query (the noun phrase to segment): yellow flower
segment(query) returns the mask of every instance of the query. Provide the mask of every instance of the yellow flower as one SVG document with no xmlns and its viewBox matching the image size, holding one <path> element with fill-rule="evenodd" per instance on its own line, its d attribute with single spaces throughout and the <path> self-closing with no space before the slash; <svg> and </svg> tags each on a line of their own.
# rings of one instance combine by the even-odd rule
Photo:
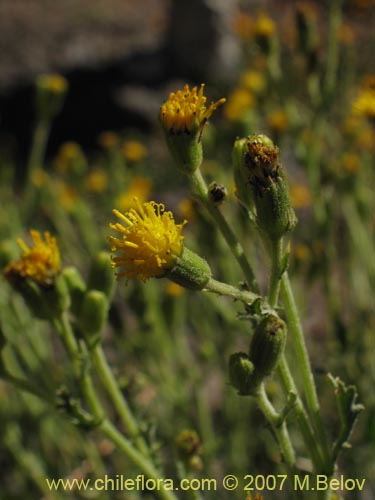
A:
<svg viewBox="0 0 375 500">
<path fill-rule="evenodd" d="M 166 271 L 172 268 L 177 258 L 182 254 L 183 246 L 182 230 L 187 221 L 176 226 L 172 213 L 165 210 L 165 206 L 154 201 L 141 204 L 135 199 L 136 208 L 131 208 L 127 213 L 123 214 L 117 210 L 113 210 L 113 214 L 119 218 L 121 222 L 110 224 L 110 228 L 121 233 L 121 238 L 109 236 L 107 240 L 111 243 L 113 252 L 119 251 L 119 255 L 112 257 L 112 263 L 113 267 L 123 268 L 117 275 L 118 279 L 124 275 L 127 279 L 137 278 L 144 282 L 152 277 L 162 277 Z"/>
<path fill-rule="evenodd" d="M 56 157 L 53 164 L 54 164 L 55 169 L 64 174 L 65 173 L 73 171 L 77 171 L 81 172 L 85 165 L 85 159 L 84 154 L 79 144 L 72 142 L 66 142 L 61 145 L 59 149 Z"/>
<path fill-rule="evenodd" d="M 58 74 L 45 74 L 38 77 L 37 83 L 39 87 L 48 91 L 55 94 L 61 94 L 66 92 L 68 85 L 67 80 L 62 76 Z"/>
<path fill-rule="evenodd" d="M 257 94 L 259 94 L 265 89 L 266 85 L 265 77 L 262 72 L 254 70 L 249 70 L 244 72 L 241 78 L 241 85 L 244 87 Z"/>
<path fill-rule="evenodd" d="M 352 111 L 355 116 L 364 116 L 371 119 L 375 119 L 375 88 L 365 88 L 358 94 L 357 98 L 353 101 L 352 106 Z"/>
<path fill-rule="evenodd" d="M 349 152 L 343 154 L 341 160 L 342 166 L 346 172 L 351 173 L 353 174 L 358 172 L 360 170 L 361 164 L 360 158 L 359 158 L 357 154 Z"/>
<path fill-rule="evenodd" d="M 266 119 L 268 127 L 270 128 L 272 132 L 277 133 L 278 133 L 282 132 L 286 130 L 288 126 L 288 117 L 286 113 L 281 109 L 276 109 L 268 115 Z"/>
<path fill-rule="evenodd" d="M 204 89 L 204 84 L 201 84 L 200 89 L 196 86 L 190 90 L 189 85 L 186 84 L 183 89 L 176 92 L 172 92 L 169 96 L 168 100 L 161 106 L 160 113 L 160 117 L 163 127 L 169 132 L 175 134 L 182 132 L 187 133 L 196 133 L 202 130 L 205 124 L 217 107 L 224 103 L 227 99 L 223 98 L 210 104 L 207 109 L 206 102 L 207 98 L 203 95 Z"/>
<path fill-rule="evenodd" d="M 254 30 L 254 18 L 250 15 L 248 13 L 239 11 L 234 19 L 233 24 L 233 30 L 241 40 L 245 41 L 249 41 L 253 38 Z"/>
<path fill-rule="evenodd" d="M 11 262 L 5 269 L 4 272 L 7 278 L 29 278 L 41 285 L 47 286 L 52 284 L 56 276 L 60 273 L 61 269 L 60 255 L 55 238 L 51 236 L 49 232 L 44 232 L 44 241 L 39 231 L 34 230 L 30 230 L 30 234 L 34 244 L 30 249 L 22 239 L 18 239 L 17 242 L 23 252 L 20 258 L 16 261 Z"/>
<path fill-rule="evenodd" d="M 165 288 L 165 291 L 167 295 L 177 298 L 184 294 L 185 290 L 183 287 L 171 281 L 167 281 Z"/>
<path fill-rule="evenodd" d="M 111 150 L 117 147 L 119 143 L 119 138 L 117 134 L 113 132 L 109 131 L 104 131 L 99 135 L 98 140 L 99 145 L 104 149 L 109 150 Z"/>
<path fill-rule="evenodd" d="M 264 38 L 268 38 L 273 35 L 276 29 L 274 21 L 264 12 L 259 15 L 257 19 L 255 28 L 256 36 Z"/>
<path fill-rule="evenodd" d="M 224 116 L 230 121 L 236 121 L 242 119 L 249 109 L 253 108 L 255 103 L 255 99 L 253 95 L 249 90 L 244 88 L 238 87 L 233 90 L 228 99 L 228 103 L 224 110 Z"/>
<path fill-rule="evenodd" d="M 124 142 L 123 147 L 123 153 L 126 160 L 130 162 L 137 162 L 142 161 L 146 157 L 147 153 L 147 149 L 143 144 L 138 141 L 134 140 L 129 140 Z"/>
<path fill-rule="evenodd" d="M 150 192 L 151 192 L 152 184 L 150 180 L 143 177 L 134 177 L 130 182 L 127 190 L 119 195 L 116 201 L 116 205 L 120 211 L 126 212 L 135 206 L 135 198 L 137 198 L 141 204 L 145 202 L 149 196 Z"/>
<path fill-rule="evenodd" d="M 85 182 L 87 190 L 94 193 L 100 193 L 104 191 L 107 187 L 108 183 L 108 178 L 106 172 L 102 169 L 96 168 L 89 172 Z"/>
<path fill-rule="evenodd" d="M 292 206 L 295 208 L 308 208 L 311 204 L 311 195 L 310 191 L 307 186 L 301 184 L 297 184 L 290 187 L 290 195 Z"/>
<path fill-rule="evenodd" d="M 49 177 L 47 172 L 41 168 L 35 168 L 31 173 L 31 181 L 35 187 L 40 187 L 44 186 L 48 183 Z"/>
</svg>

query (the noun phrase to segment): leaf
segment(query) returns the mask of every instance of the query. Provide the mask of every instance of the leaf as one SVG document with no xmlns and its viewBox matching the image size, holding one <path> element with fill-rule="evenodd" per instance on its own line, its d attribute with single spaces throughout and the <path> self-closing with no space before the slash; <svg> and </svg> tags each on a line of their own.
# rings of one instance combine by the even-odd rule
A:
<svg viewBox="0 0 375 500">
<path fill-rule="evenodd" d="M 330 374 L 327 375 L 334 388 L 341 426 L 339 435 L 333 447 L 333 457 L 336 462 L 337 457 L 342 449 L 350 448 L 351 444 L 348 441 L 359 413 L 366 408 L 357 402 L 358 393 L 356 386 L 352 385 L 346 386 L 344 382 L 338 377 L 334 377 Z"/>
</svg>

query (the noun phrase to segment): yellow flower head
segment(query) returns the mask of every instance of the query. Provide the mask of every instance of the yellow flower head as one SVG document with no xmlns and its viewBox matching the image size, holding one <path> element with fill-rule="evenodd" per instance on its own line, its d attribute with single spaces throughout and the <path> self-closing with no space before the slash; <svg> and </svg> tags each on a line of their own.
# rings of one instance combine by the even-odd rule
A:
<svg viewBox="0 0 375 500">
<path fill-rule="evenodd" d="M 267 38 L 272 36 L 275 32 L 276 31 L 276 27 L 274 22 L 271 17 L 269 17 L 267 13 L 263 12 L 261 13 L 260 13 L 257 19 L 256 24 L 255 30 L 256 32 L 256 36 L 261 37 Z"/>
<path fill-rule="evenodd" d="M 85 180 L 85 184 L 88 191 L 94 193 L 101 193 L 106 190 L 108 183 L 108 177 L 106 172 L 102 169 L 98 167 L 91 170 Z"/>
<path fill-rule="evenodd" d="M 58 74 L 44 74 L 39 76 L 37 83 L 40 88 L 52 93 L 57 94 L 61 94 L 66 92 L 68 85 L 67 80 L 62 76 Z"/>
<path fill-rule="evenodd" d="M 123 154 L 126 160 L 132 163 L 141 161 L 145 158 L 147 154 L 147 150 L 145 146 L 141 142 L 134 140 L 129 140 L 124 142 L 123 147 Z"/>
<path fill-rule="evenodd" d="M 352 109 L 353 115 L 358 116 L 363 116 L 371 119 L 375 119 L 375 89 L 370 87 L 361 90 L 357 97 L 352 104 Z"/>
<path fill-rule="evenodd" d="M 113 252 L 120 252 L 112 258 L 113 267 L 124 268 L 117 274 L 118 278 L 124 276 L 128 279 L 137 278 L 144 282 L 150 278 L 163 276 L 166 270 L 172 268 L 177 257 L 181 255 L 183 249 L 182 240 L 182 230 L 187 221 L 176 226 L 172 213 L 165 210 L 165 206 L 152 201 L 141 204 L 135 199 L 136 207 L 123 214 L 117 210 L 113 210 L 114 215 L 119 218 L 121 222 L 110 224 L 110 228 L 121 233 L 121 239 L 109 235 L 108 240 L 111 244 Z"/>
<path fill-rule="evenodd" d="M 248 89 L 240 87 L 238 87 L 233 90 L 228 99 L 228 103 L 224 110 L 224 114 L 228 121 L 234 121 L 241 120 L 251 108 L 253 108 L 255 104 L 255 99 L 252 93 Z"/>
<path fill-rule="evenodd" d="M 119 137 L 115 132 L 109 131 L 105 131 L 99 134 L 98 141 L 99 145 L 104 149 L 108 150 L 112 150 L 118 146 L 119 144 Z"/>
<path fill-rule="evenodd" d="M 20 258 L 16 261 L 11 262 L 5 269 L 4 272 L 7 278 L 29 278 L 41 285 L 46 286 L 53 284 L 54 278 L 60 273 L 61 269 L 60 255 L 55 238 L 51 236 L 49 232 L 44 232 L 44 241 L 39 231 L 34 230 L 30 230 L 30 234 L 34 244 L 30 249 L 22 239 L 18 239 L 17 242 L 23 252 Z"/>
<path fill-rule="evenodd" d="M 195 133 L 201 131 L 205 124 L 217 107 L 224 103 L 227 99 L 223 98 L 215 102 L 212 102 L 207 109 L 206 104 L 207 99 L 204 95 L 204 84 L 201 84 L 200 89 L 196 86 L 190 90 L 189 85 L 186 84 L 183 89 L 176 92 L 172 92 L 169 96 L 168 100 L 161 106 L 160 113 L 160 118 L 163 125 L 166 130 L 171 133 Z"/>
</svg>

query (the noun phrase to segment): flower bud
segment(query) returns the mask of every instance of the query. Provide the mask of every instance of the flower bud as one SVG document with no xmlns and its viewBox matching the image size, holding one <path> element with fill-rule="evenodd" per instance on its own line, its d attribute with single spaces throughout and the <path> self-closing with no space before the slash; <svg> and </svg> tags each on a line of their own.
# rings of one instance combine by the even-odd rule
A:
<svg viewBox="0 0 375 500">
<path fill-rule="evenodd" d="M 81 309 L 80 318 L 80 325 L 84 333 L 91 338 L 95 337 L 100 334 L 106 323 L 108 311 L 108 300 L 103 292 L 96 290 L 89 290 L 84 297 Z"/>
<path fill-rule="evenodd" d="M 178 168 L 184 173 L 191 174 L 201 165 L 203 158 L 202 142 L 199 140 L 199 136 L 190 133 L 172 134 L 166 133 L 166 142 L 169 150 Z"/>
<path fill-rule="evenodd" d="M 71 309 L 73 313 L 78 317 L 80 310 L 86 290 L 86 286 L 78 270 L 74 267 L 68 267 L 64 268 L 61 274 L 66 283 L 70 295 L 71 301 Z"/>
<path fill-rule="evenodd" d="M 248 209 L 252 211 L 254 210 L 254 200 L 251 188 L 249 184 L 249 178 L 247 170 L 244 164 L 244 160 L 247 149 L 247 138 L 237 138 L 232 149 L 232 160 L 236 195 L 239 201 Z"/>
<path fill-rule="evenodd" d="M 49 121 L 58 114 L 63 104 L 68 87 L 68 83 L 65 78 L 57 74 L 53 74 L 51 75 L 43 75 L 39 76 L 36 82 L 36 99 L 35 97 L 37 112 L 41 118 Z"/>
<path fill-rule="evenodd" d="M 254 385 L 253 383 L 254 369 L 255 369 L 254 365 L 247 355 L 243 352 L 239 352 L 231 355 L 229 361 L 229 378 L 230 384 L 238 390 L 239 395 L 248 395 L 252 394 Z"/>
<path fill-rule="evenodd" d="M 100 252 L 92 259 L 88 278 L 88 289 L 93 289 L 98 290 L 102 292 L 110 299 L 113 293 L 115 284 L 115 277 L 113 273 L 111 257 L 109 253 L 103 251 Z"/>
<path fill-rule="evenodd" d="M 247 149 L 243 158 L 243 166 L 247 169 L 248 178 L 251 188 L 256 210 L 256 219 L 259 229 L 272 241 L 276 241 L 293 229 L 297 221 L 294 211 L 291 206 L 287 182 L 284 177 L 284 172 L 282 167 L 279 163 L 279 150 L 269 138 L 263 135 L 253 135 L 248 138 L 246 143 Z"/>
<path fill-rule="evenodd" d="M 194 290 L 202 290 L 206 285 L 211 277 L 211 271 L 207 262 L 201 257 L 185 247 L 184 247 L 181 255 L 177 257 L 173 267 L 169 270 L 166 271 L 165 277 L 166 277 L 183 287 Z"/>
<path fill-rule="evenodd" d="M 264 378 L 271 374 L 273 370 L 277 367 L 284 350 L 286 341 L 286 324 L 275 314 L 269 313 L 260 322 L 255 331 L 250 344 L 249 357 L 255 367 L 253 383 L 257 385 L 262 382 Z"/>
<path fill-rule="evenodd" d="M 208 186 L 208 194 L 211 202 L 216 205 L 220 205 L 226 198 L 228 193 L 227 194 L 227 190 L 225 186 L 214 181 Z"/>
</svg>

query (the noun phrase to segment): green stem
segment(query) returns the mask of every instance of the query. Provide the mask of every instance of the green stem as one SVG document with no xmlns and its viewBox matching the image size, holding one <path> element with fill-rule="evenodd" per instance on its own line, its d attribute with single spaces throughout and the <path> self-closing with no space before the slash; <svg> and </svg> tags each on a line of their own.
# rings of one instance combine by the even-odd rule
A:
<svg viewBox="0 0 375 500">
<path fill-rule="evenodd" d="M 293 410 L 305 443 L 310 453 L 314 467 L 317 473 L 324 473 L 324 464 L 321 457 L 319 449 L 317 445 L 316 438 L 310 424 L 308 417 L 289 368 L 285 355 L 283 354 L 278 367 L 278 372 L 282 381 L 286 394 L 294 393 L 296 395 L 296 399 Z"/>
<path fill-rule="evenodd" d="M 321 447 L 325 465 L 325 472 L 330 474 L 332 470 L 331 455 L 328 447 L 327 440 L 320 413 L 320 407 L 318 399 L 314 380 L 304 338 L 302 327 L 294 297 L 287 272 L 282 276 L 281 287 L 286 315 L 291 336 L 296 353 L 301 372 L 302 379 L 306 395 L 307 405 L 311 413 L 311 415 L 317 435 L 317 439 Z"/>
<path fill-rule="evenodd" d="M 274 431 L 281 449 L 282 454 L 287 465 L 292 469 L 295 467 L 295 456 L 288 432 L 285 422 L 280 422 L 279 413 L 274 408 L 267 396 L 263 383 L 262 382 L 257 393 L 257 403 L 262 412 Z"/>
<path fill-rule="evenodd" d="M 115 379 L 112 371 L 108 363 L 104 352 L 101 345 L 97 345 L 92 351 L 94 362 L 100 376 L 104 384 L 125 427 L 126 432 L 134 442 L 139 451 L 145 456 L 149 456 L 149 450 L 141 435 L 137 424 L 133 416 L 128 404 L 123 395 Z"/>
<path fill-rule="evenodd" d="M 259 288 L 253 271 L 247 259 L 243 249 L 240 243 L 230 227 L 228 223 L 216 205 L 211 204 L 206 183 L 199 169 L 197 169 L 190 177 L 194 191 L 198 196 L 200 200 L 217 224 L 232 253 L 240 266 L 248 283 L 250 290 L 258 292 Z"/>
<path fill-rule="evenodd" d="M 249 291 L 245 291 L 241 290 L 236 287 L 218 281 L 212 278 L 211 277 L 205 287 L 204 291 L 207 291 L 218 294 L 218 295 L 227 296 L 235 300 L 239 300 L 243 302 L 247 305 L 250 305 L 257 301 L 263 300 L 260 296 L 254 293 Z"/>
<path fill-rule="evenodd" d="M 270 281 L 269 285 L 269 289 L 268 300 L 271 307 L 275 307 L 277 305 L 282 271 L 281 269 L 282 253 L 283 246 L 282 241 L 282 237 L 272 245 L 271 253 L 272 255 L 272 265 Z"/>
<path fill-rule="evenodd" d="M 318 472 L 324 470 L 324 464 L 322 465 L 319 449 L 317 448 L 316 441 L 310 423 L 289 368 L 285 355 L 283 353 L 280 363 L 278 367 L 278 371 L 286 393 L 294 393 L 296 397 L 294 408 L 298 423 L 306 445 L 310 452 L 315 469 Z M 272 257 L 272 268 L 269 283 L 269 303 L 271 307 L 276 307 L 278 302 L 278 297 L 282 275 L 281 267 L 282 253 L 282 238 L 275 243 L 271 249 Z"/>
<path fill-rule="evenodd" d="M 50 130 L 50 122 L 43 119 L 44 120 L 39 119 L 36 123 L 33 136 L 31 149 L 28 162 L 25 183 L 26 187 L 28 185 L 33 172 L 37 168 L 42 168 L 44 163 L 46 149 Z"/>
<path fill-rule="evenodd" d="M 90 375 L 87 369 L 83 371 L 78 379 L 83 394 L 94 417 L 99 423 L 98 428 L 144 473 L 147 477 L 156 481 L 161 479 L 159 471 L 154 466 L 141 452 L 137 450 L 127 438 L 120 433 L 106 417 L 104 410 L 97 395 Z M 55 320 L 54 325 L 58 327 L 58 331 L 62 336 L 67 349 L 73 362 L 79 357 L 78 345 L 73 335 L 66 313 L 64 313 L 59 320 Z M 156 492 L 161 500 L 177 500 L 177 498 L 172 492 L 160 489 Z"/>
</svg>

